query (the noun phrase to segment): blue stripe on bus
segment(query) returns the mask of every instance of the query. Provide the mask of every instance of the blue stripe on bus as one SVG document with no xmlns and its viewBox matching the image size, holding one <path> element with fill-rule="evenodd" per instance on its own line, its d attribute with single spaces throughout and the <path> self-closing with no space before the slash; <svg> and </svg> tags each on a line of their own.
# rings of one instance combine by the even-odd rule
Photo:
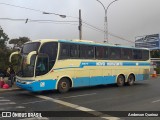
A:
<svg viewBox="0 0 160 120">
<path fill-rule="evenodd" d="M 113 76 L 101 76 L 89 77 L 85 77 L 73 78 L 73 87 L 91 86 L 106 84 L 112 84 L 116 83 L 116 77 L 115 75 Z M 55 90 L 56 88 L 56 86 L 57 80 L 56 80 L 48 79 L 50 80 L 45 80 L 35 81 L 30 84 L 23 84 L 19 82 L 16 82 L 16 85 L 21 88 L 30 91 L 34 92 L 38 91 L 51 90 Z M 149 77 L 149 75 L 147 74 L 137 74 L 136 76 L 136 80 L 147 80 Z M 42 84 L 44 85 L 41 85 Z"/>
<path fill-rule="evenodd" d="M 82 68 L 86 66 L 150 66 L 150 63 L 148 62 L 143 63 L 141 62 L 81 62 L 79 66 L 78 67 L 74 66 L 61 68 L 55 68 L 54 70 L 66 69 L 75 68 Z"/>
<path fill-rule="evenodd" d="M 24 89 L 28 90 L 29 91 L 35 91 L 33 92 L 37 91 L 50 90 L 52 90 L 56 88 L 56 82 L 58 81 L 54 80 L 42 80 L 38 81 L 35 81 L 30 84 L 23 84 L 19 82 L 16 82 L 16 85 L 21 88 Z"/>
<path fill-rule="evenodd" d="M 101 76 L 97 76 L 93 77 L 89 78 L 91 77 L 83 77 L 77 78 L 73 78 L 73 87 L 78 87 L 87 86 L 91 86 L 103 84 L 111 84 L 116 83 L 116 76 L 103 76 L 105 77 Z"/>
</svg>

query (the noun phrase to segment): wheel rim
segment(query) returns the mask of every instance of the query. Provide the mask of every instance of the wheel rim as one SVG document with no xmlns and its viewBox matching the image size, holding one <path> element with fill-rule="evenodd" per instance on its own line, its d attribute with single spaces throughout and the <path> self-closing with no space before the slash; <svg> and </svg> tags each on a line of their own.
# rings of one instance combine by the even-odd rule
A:
<svg viewBox="0 0 160 120">
<path fill-rule="evenodd" d="M 61 84 L 61 88 L 64 89 L 68 88 L 67 87 L 67 83 L 66 82 L 62 82 Z"/>
<path fill-rule="evenodd" d="M 119 85 L 123 85 L 124 80 L 122 80 L 124 79 L 120 77 L 118 80 Z"/>
<path fill-rule="evenodd" d="M 134 79 L 131 75 L 131 78 L 130 76 L 128 81 L 131 85 L 132 83 L 133 85 Z"/>
</svg>

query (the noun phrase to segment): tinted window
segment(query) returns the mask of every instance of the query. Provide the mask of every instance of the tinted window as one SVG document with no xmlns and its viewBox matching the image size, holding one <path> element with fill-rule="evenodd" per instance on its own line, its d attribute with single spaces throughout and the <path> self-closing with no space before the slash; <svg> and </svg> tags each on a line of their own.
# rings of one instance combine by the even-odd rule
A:
<svg viewBox="0 0 160 120">
<path fill-rule="evenodd" d="M 80 45 L 80 58 L 83 59 L 94 59 L 94 46 L 82 45 Z"/>
<path fill-rule="evenodd" d="M 121 48 L 111 47 L 109 47 L 109 59 L 116 60 L 122 59 L 121 58 Z"/>
<path fill-rule="evenodd" d="M 96 47 L 95 58 L 98 59 L 103 59 L 104 57 L 104 47 L 98 46 Z"/>
<path fill-rule="evenodd" d="M 142 58 L 142 50 L 133 49 L 133 59 L 136 60 L 141 60 Z"/>
<path fill-rule="evenodd" d="M 148 60 L 149 58 L 149 51 L 147 50 L 143 50 L 143 54 L 142 57 L 143 55 L 142 59 L 144 60 Z"/>
<path fill-rule="evenodd" d="M 70 45 L 66 43 L 61 43 L 60 46 L 60 59 L 66 59 L 70 58 Z"/>
<path fill-rule="evenodd" d="M 87 51 L 87 58 L 89 58 L 93 59 L 94 57 L 94 46 L 88 46 L 87 49 L 86 53 Z"/>
<path fill-rule="evenodd" d="M 109 54 L 108 47 L 104 47 L 104 59 L 108 59 Z"/>
<path fill-rule="evenodd" d="M 49 69 L 48 70 L 49 64 L 48 63 L 49 61 L 48 56 L 38 56 L 36 67 L 36 76 L 44 75 L 44 74 L 48 73 Z"/>
<path fill-rule="evenodd" d="M 132 58 L 132 49 L 126 48 L 122 48 L 121 56 L 123 60 L 131 60 Z"/>
<path fill-rule="evenodd" d="M 32 42 L 34 43 L 29 43 L 24 45 L 22 49 L 22 53 L 27 54 L 31 52 L 32 51 L 38 51 L 38 50 L 40 43 L 38 42 Z"/>
<path fill-rule="evenodd" d="M 55 62 L 57 54 L 58 43 L 54 42 L 47 42 L 49 43 L 44 43 L 41 48 L 40 51 L 40 53 L 44 53 L 48 55 L 49 59 L 49 70 L 52 68 Z"/>
<path fill-rule="evenodd" d="M 70 57 L 73 58 L 79 58 L 79 45 L 74 44 L 70 44 Z"/>
</svg>

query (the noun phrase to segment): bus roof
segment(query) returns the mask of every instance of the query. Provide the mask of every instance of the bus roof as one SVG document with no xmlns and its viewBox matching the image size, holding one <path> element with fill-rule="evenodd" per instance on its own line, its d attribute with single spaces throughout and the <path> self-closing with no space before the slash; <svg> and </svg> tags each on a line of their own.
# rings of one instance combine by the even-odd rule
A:
<svg viewBox="0 0 160 120">
<path fill-rule="evenodd" d="M 30 42 L 25 43 L 25 44 L 33 42 L 41 42 L 42 43 L 54 41 L 57 42 L 69 43 L 73 43 L 77 44 L 75 43 L 82 44 L 92 45 L 101 46 L 106 46 L 117 47 L 130 48 L 139 49 L 143 49 L 150 50 L 147 48 L 139 48 L 127 46 L 119 45 L 110 44 L 106 43 L 100 43 L 88 40 L 83 40 L 75 39 L 71 40 L 61 39 L 37 39 L 39 40 L 34 40 Z"/>
</svg>

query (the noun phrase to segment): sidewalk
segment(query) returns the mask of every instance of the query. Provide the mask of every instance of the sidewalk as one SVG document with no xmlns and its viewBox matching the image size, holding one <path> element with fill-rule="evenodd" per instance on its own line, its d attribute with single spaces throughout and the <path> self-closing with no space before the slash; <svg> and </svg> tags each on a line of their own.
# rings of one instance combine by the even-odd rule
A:
<svg viewBox="0 0 160 120">
<path fill-rule="evenodd" d="M 7 89 L 0 88 L 0 93 L 3 92 L 10 91 L 14 91 L 19 89 L 21 88 L 19 88 L 14 84 L 13 86 Z M 5 83 L 9 80 L 8 79 L 6 76 L 4 79 Z"/>
</svg>

